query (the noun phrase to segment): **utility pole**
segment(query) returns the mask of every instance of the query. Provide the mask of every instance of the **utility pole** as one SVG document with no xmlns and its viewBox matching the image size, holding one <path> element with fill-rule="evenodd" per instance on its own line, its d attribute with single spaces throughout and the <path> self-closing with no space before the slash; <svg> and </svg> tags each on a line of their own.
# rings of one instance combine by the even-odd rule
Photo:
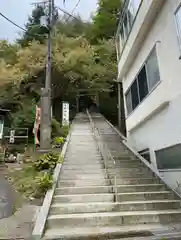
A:
<svg viewBox="0 0 181 240">
<path fill-rule="evenodd" d="M 54 11 L 55 7 L 54 4 L 54 0 L 49 0 L 48 3 L 48 10 L 49 14 L 48 21 L 48 30 L 49 28 L 48 35 L 48 43 L 47 56 L 46 75 L 45 84 L 45 88 L 41 89 L 41 120 L 40 139 L 40 151 L 49 151 L 51 147 L 51 122 L 52 118 L 51 113 L 51 88 L 52 58 L 52 42 L 54 23 Z"/>
</svg>

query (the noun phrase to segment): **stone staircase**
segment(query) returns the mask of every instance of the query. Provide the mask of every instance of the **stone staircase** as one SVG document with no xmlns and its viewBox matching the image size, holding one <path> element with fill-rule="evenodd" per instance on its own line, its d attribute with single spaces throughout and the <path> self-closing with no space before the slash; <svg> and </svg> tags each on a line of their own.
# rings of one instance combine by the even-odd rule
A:
<svg viewBox="0 0 181 240">
<path fill-rule="evenodd" d="M 78 239 L 88 240 L 95 239 L 110 239 L 114 240 L 123 239 L 131 240 L 136 239 L 143 239 L 147 240 L 152 239 L 181 239 L 181 228 L 179 225 L 181 218 L 180 199 L 169 189 L 164 184 L 161 180 L 157 177 L 137 158 L 121 144 L 120 138 L 105 120 L 99 114 L 93 115 L 93 119 L 97 128 L 102 138 L 106 143 L 114 160 L 109 157 L 106 161 L 106 165 L 92 131 L 92 127 L 86 114 L 79 114 L 73 124 L 71 137 L 63 166 L 59 178 L 47 220 L 46 227 L 43 239 Z"/>
</svg>

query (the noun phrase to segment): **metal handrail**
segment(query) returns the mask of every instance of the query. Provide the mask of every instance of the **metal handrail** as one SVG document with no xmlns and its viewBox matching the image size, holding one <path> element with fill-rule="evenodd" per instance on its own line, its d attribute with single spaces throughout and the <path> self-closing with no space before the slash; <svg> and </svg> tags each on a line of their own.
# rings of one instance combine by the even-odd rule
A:
<svg viewBox="0 0 181 240">
<path fill-rule="evenodd" d="M 154 173 L 168 188 L 169 189 L 171 189 L 177 197 L 178 196 L 181 200 L 181 194 L 180 194 L 164 180 L 164 178 L 160 176 L 159 171 L 156 169 L 143 158 L 139 153 L 128 144 L 128 141 L 126 137 L 105 118 L 105 117 L 101 115 L 103 118 L 108 124 L 117 134 L 121 139 L 122 144 L 134 154 L 140 161 L 144 163 L 144 165 Z"/>
<path fill-rule="evenodd" d="M 108 167 L 107 162 L 110 158 L 111 159 L 113 163 L 114 169 L 116 169 L 116 163 L 114 159 L 114 158 L 109 150 L 108 146 L 107 145 L 103 140 L 99 130 L 95 125 L 95 123 L 92 118 L 88 110 L 87 109 L 87 114 L 91 125 L 94 137 L 97 144 L 100 152 L 102 156 L 104 163 L 106 176 L 108 180 L 109 178 L 109 170 L 108 172 L 109 166 Z M 115 200 L 117 203 L 118 199 L 118 195 L 117 182 L 117 178 L 116 173 L 112 173 L 114 174 L 114 186 Z"/>
</svg>

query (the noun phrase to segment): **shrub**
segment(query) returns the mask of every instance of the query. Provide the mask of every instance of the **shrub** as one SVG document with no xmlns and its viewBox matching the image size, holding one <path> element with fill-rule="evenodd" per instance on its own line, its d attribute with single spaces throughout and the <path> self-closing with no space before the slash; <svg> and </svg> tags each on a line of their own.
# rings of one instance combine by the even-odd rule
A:
<svg viewBox="0 0 181 240">
<path fill-rule="evenodd" d="M 56 166 L 57 162 L 58 164 L 59 158 L 59 154 L 54 152 L 50 152 L 50 153 L 42 155 L 39 159 L 35 161 L 34 165 L 35 169 L 39 171 L 48 170 L 51 172 L 53 171 Z"/>
<path fill-rule="evenodd" d="M 66 138 L 69 132 L 69 125 L 65 125 L 61 127 L 60 134 L 62 137 Z"/>
<path fill-rule="evenodd" d="M 56 137 L 61 135 L 61 126 L 59 122 L 55 119 L 53 117 L 52 122 L 52 138 Z"/>
<path fill-rule="evenodd" d="M 36 190 L 34 194 L 34 198 L 35 196 L 36 198 L 44 196 L 48 189 L 49 190 L 52 186 L 53 182 L 53 178 L 51 174 L 46 172 L 41 173 L 39 176 L 37 176 L 35 180 L 36 182 Z"/>
<path fill-rule="evenodd" d="M 60 145 L 64 144 L 65 140 L 65 138 L 63 137 L 56 137 L 55 139 L 55 143 L 56 145 Z"/>
</svg>

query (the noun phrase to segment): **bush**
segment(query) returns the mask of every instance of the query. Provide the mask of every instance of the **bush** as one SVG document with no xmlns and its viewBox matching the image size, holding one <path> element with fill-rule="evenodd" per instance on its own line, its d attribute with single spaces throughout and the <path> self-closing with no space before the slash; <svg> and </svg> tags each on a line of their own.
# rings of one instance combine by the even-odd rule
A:
<svg viewBox="0 0 181 240">
<path fill-rule="evenodd" d="M 38 172 L 31 166 L 24 166 L 23 168 L 19 170 L 15 170 L 15 171 L 10 173 L 10 179 L 12 183 L 16 190 L 23 194 L 24 197 L 29 198 L 33 198 L 31 197 L 38 198 L 44 197 L 45 193 L 46 195 L 47 190 L 51 188 L 53 183 L 53 178 L 51 174 L 50 173 L 42 172 Z"/>
<path fill-rule="evenodd" d="M 55 119 L 53 117 L 52 122 L 52 138 L 54 138 L 61 135 L 61 126 L 59 122 Z"/>
<path fill-rule="evenodd" d="M 42 173 L 36 177 L 36 190 L 34 194 L 34 198 L 35 196 L 36 198 L 44 196 L 44 195 L 52 186 L 53 182 L 53 178 L 51 174 L 49 173 L 44 172 Z"/>
<path fill-rule="evenodd" d="M 69 132 L 69 125 L 65 125 L 61 127 L 60 134 L 62 137 L 66 138 Z"/>
<path fill-rule="evenodd" d="M 42 155 L 39 159 L 34 162 L 34 165 L 35 169 L 39 171 L 48 170 L 51 172 L 53 171 L 56 166 L 56 165 L 59 161 L 59 154 L 54 152 L 50 152 L 50 153 Z"/>
<path fill-rule="evenodd" d="M 63 137 L 56 137 L 53 142 L 54 146 L 53 144 L 53 147 L 59 148 L 63 147 L 62 146 L 65 142 L 65 138 Z"/>
<path fill-rule="evenodd" d="M 56 145 L 60 145 L 64 144 L 65 140 L 65 138 L 63 137 L 56 137 L 55 139 L 55 143 Z"/>
</svg>

